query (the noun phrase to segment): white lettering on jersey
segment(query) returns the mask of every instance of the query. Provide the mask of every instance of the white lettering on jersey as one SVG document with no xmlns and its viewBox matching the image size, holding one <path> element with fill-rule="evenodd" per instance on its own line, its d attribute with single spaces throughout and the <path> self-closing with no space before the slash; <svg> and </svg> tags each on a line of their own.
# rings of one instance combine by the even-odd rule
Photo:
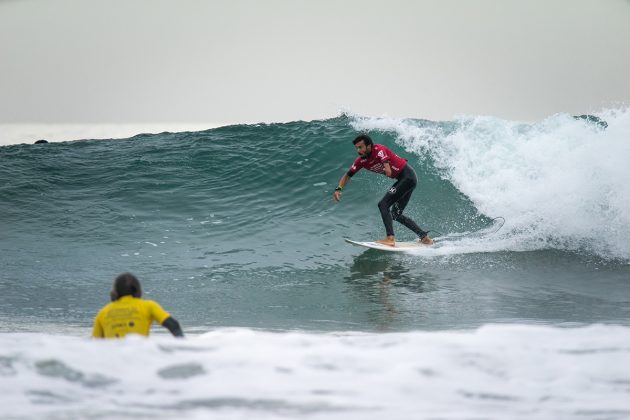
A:
<svg viewBox="0 0 630 420">
<path fill-rule="evenodd" d="M 373 172 L 380 173 L 378 174 L 383 174 L 384 172 L 384 166 L 382 163 L 378 163 L 369 168 L 368 169 Z"/>
</svg>

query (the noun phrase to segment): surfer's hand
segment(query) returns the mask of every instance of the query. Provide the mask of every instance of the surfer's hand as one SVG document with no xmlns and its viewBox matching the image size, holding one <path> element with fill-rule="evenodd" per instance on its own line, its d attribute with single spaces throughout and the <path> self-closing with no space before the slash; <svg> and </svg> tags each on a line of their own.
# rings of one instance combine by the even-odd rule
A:
<svg viewBox="0 0 630 420">
<path fill-rule="evenodd" d="M 334 191 L 333 195 L 333 199 L 338 202 L 339 200 L 340 202 L 342 192 L 340 191 Z"/>
</svg>

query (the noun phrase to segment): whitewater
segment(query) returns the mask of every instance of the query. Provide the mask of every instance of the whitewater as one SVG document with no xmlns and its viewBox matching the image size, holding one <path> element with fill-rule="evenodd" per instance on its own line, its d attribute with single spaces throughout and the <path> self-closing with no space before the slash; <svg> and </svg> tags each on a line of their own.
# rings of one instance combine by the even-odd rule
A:
<svg viewBox="0 0 630 420">
<path fill-rule="evenodd" d="M 558 329 L 539 326 L 490 325 L 474 331 L 426 332 L 375 334 L 267 332 L 244 329 L 219 329 L 187 340 L 130 338 L 123 341 L 94 342 L 70 337 L 23 334 L 0 336 L 3 351 L 0 380 L 3 418 L 209 418 L 227 419 L 244 418 L 382 419 L 465 418 L 505 419 L 628 418 L 630 411 L 627 400 L 630 389 L 629 328 L 596 325 L 591 327 Z"/>
<path fill-rule="evenodd" d="M 327 120 L 223 126 L 197 131 L 143 133 L 117 140 L 100 139 L 5 145 L 0 152 L 0 419 L 122 418 L 315 419 L 506 419 L 630 419 L 630 191 L 629 180 L 630 111 L 621 107 L 596 113 L 607 127 L 560 113 L 536 122 L 508 121 L 489 116 L 462 116 L 446 122 L 344 114 Z M 362 171 L 351 179 L 339 204 L 330 197 L 338 181 L 356 156 L 351 140 L 362 131 L 410 161 L 420 179 L 406 213 L 435 236 L 462 236 L 443 246 L 394 255 L 350 246 L 342 239 L 373 240 L 384 235 L 376 204 L 393 181 Z M 120 272 L 131 271 L 142 281 L 145 298 L 156 300 L 181 323 L 187 338 L 178 341 L 156 325 L 149 339 L 133 337 L 120 341 L 96 341 L 89 338 L 94 315 L 108 300 L 112 279 Z M 480 237 L 465 236 L 488 228 L 498 216 L 506 221 L 499 231 Z M 399 224 L 395 230 L 401 241 L 415 238 Z"/>
</svg>

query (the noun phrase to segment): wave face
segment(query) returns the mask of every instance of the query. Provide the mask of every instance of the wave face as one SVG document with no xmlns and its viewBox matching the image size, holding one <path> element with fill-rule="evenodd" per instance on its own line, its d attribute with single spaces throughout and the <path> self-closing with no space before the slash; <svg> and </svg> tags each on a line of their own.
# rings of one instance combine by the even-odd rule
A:
<svg viewBox="0 0 630 420">
<path fill-rule="evenodd" d="M 165 220 L 187 221 L 201 235 L 210 234 L 219 241 L 256 243 L 266 237 L 290 240 L 296 229 L 309 234 L 326 235 L 333 224 L 341 222 L 351 236 L 382 235 L 382 228 L 374 216 L 374 204 L 391 182 L 384 177 L 358 176 L 346 192 L 348 203 L 341 212 L 330 205 L 329 193 L 355 156 L 350 141 L 358 131 L 369 131 L 375 139 L 407 157 L 421 177 L 409 213 L 427 227 L 442 232 L 476 230 L 494 216 L 504 216 L 507 222 L 502 235 L 512 239 L 506 250 L 551 248 L 591 252 L 603 258 L 630 258 L 630 184 L 630 166 L 624 162 L 630 151 L 630 110 L 617 110 L 604 113 L 608 129 L 560 114 L 533 124 L 518 123 L 490 117 L 472 117 L 441 123 L 422 120 L 399 120 L 384 118 L 343 117 L 322 121 L 281 124 L 225 127 L 202 132 L 149 135 L 140 135 L 126 141 L 84 141 L 59 144 L 10 146 L 0 149 L 3 161 L 11 163 L 2 167 L 1 215 L 9 228 L 52 232 L 59 237 L 126 239 L 139 223 L 166 225 Z M 345 211 L 349 209 L 357 219 L 368 219 L 374 228 L 353 230 Z M 371 205 L 359 205 L 367 197 Z"/>
<path fill-rule="evenodd" d="M 0 147 L 0 244 L 3 294 L 0 321 L 13 331 L 31 331 L 41 325 L 60 330 L 69 324 L 88 327 L 97 309 L 105 303 L 112 278 L 121 271 L 133 271 L 142 279 L 147 297 L 156 299 L 176 313 L 185 326 L 233 326 L 340 330 L 477 327 L 487 322 L 627 322 L 630 305 L 626 305 L 630 226 L 629 146 L 630 111 L 612 110 L 599 115 L 609 123 L 607 129 L 560 114 L 537 123 L 523 124 L 486 117 L 463 118 L 447 122 L 345 116 L 321 121 L 229 126 L 205 131 L 140 135 L 124 140 L 94 140 Z M 356 155 L 351 141 L 359 131 L 369 131 L 373 138 L 408 159 L 421 180 L 405 213 L 436 235 L 476 231 L 489 225 L 493 217 L 502 216 L 507 220 L 500 232 L 481 239 L 463 239 L 408 255 L 372 253 L 345 244 L 341 238 L 372 239 L 385 235 L 376 205 L 392 181 L 364 171 L 353 177 L 340 204 L 332 203 L 331 192 Z M 412 233 L 397 225 L 398 239 L 414 239 Z"/>
</svg>

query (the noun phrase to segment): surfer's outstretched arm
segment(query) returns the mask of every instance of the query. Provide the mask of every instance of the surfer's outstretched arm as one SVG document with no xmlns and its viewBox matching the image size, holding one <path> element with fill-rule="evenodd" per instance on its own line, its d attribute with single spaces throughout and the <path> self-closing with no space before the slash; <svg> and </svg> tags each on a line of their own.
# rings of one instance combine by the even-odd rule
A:
<svg viewBox="0 0 630 420">
<path fill-rule="evenodd" d="M 345 186 L 350 180 L 350 176 L 346 173 L 341 178 L 333 194 L 333 199 L 336 201 L 340 201 L 342 192 L 342 190 Z"/>
<path fill-rule="evenodd" d="M 171 316 L 166 319 L 161 325 L 168 329 L 174 337 L 183 337 L 184 335 L 180 325 L 176 319 L 175 319 Z"/>
</svg>

